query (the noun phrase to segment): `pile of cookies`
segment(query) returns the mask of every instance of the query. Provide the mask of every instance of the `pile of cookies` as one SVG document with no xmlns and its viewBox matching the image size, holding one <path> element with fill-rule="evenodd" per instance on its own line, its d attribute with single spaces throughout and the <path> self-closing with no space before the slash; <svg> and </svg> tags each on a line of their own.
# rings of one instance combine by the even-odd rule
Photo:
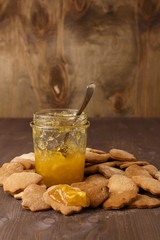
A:
<svg viewBox="0 0 160 240">
<path fill-rule="evenodd" d="M 85 178 L 83 182 L 74 183 L 69 187 L 85 192 L 89 200 L 89 207 L 94 208 L 101 207 L 107 210 L 108 209 L 135 208 L 151 208 L 160 206 L 160 171 L 153 165 L 145 161 L 138 161 L 134 155 L 123 150 L 117 149 L 111 149 L 108 153 L 97 149 L 88 148 L 86 149 L 85 172 Z M 49 193 L 56 187 L 54 186 L 47 188 L 43 182 L 43 177 L 35 172 L 34 152 L 28 154 L 24 154 L 13 159 L 8 163 L 4 163 L 0 169 L 0 186 L 2 186 L 5 192 L 10 193 L 14 198 L 22 200 L 22 205 L 23 207 L 32 211 L 37 211 L 49 209 L 53 209 L 65 215 L 70 215 L 73 213 L 79 212 L 83 210 L 83 206 L 75 206 L 67 205 L 52 198 Z"/>
</svg>

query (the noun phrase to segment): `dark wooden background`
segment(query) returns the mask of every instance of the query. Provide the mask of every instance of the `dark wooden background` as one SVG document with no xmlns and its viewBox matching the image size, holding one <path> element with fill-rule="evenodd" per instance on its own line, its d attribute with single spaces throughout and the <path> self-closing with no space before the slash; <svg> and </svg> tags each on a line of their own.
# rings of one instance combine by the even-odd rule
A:
<svg viewBox="0 0 160 240">
<path fill-rule="evenodd" d="M 111 0 L 0 0 L 0 117 L 31 117 L 33 112 L 41 108 L 56 107 L 63 107 L 78 108 L 79 106 L 87 84 L 94 81 L 97 86 L 93 99 L 87 109 L 87 113 L 91 117 L 109 116 L 113 117 L 124 116 L 149 117 L 156 117 L 160 116 L 160 109 L 159 105 L 160 99 L 160 0 L 123 0 L 119 1 Z"/>
</svg>

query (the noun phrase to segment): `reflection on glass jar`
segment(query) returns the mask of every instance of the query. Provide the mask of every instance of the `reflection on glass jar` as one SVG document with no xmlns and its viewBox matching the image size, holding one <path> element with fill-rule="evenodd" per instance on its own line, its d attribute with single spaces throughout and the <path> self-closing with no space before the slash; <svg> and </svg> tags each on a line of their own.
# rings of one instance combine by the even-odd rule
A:
<svg viewBox="0 0 160 240">
<path fill-rule="evenodd" d="M 49 109 L 37 112 L 33 115 L 33 120 L 31 124 L 33 132 L 33 139 L 35 156 L 35 160 L 36 172 L 43 176 L 44 182 L 47 186 L 51 186 L 57 184 L 63 183 L 70 184 L 74 182 L 82 181 L 84 176 L 85 153 L 87 136 L 87 129 L 89 125 L 86 114 L 82 113 L 81 115 L 77 116 L 76 115 L 77 110 L 65 109 Z"/>
</svg>

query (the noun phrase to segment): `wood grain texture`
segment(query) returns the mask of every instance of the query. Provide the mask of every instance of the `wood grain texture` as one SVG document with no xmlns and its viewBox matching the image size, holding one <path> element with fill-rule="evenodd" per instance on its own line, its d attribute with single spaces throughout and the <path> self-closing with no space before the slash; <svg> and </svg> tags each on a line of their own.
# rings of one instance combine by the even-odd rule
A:
<svg viewBox="0 0 160 240">
<path fill-rule="evenodd" d="M 26 209 L 22 209 L 20 200 L 16 200 L 5 192 L 0 187 L 0 240 L 15 240 L 19 239 L 28 240 L 60 240 L 75 240 L 79 239 L 88 240 L 104 240 L 108 239 L 113 240 L 119 240 L 123 239 L 128 240 L 159 240 L 159 234 L 160 208 L 150 209 L 128 209 L 117 210 L 89 209 L 77 214 L 67 217 L 51 210 L 32 213 Z M 132 153 L 140 160 L 145 160 L 153 164 L 160 169 L 160 160 L 159 162 L 160 150 L 159 146 L 160 138 L 160 119 L 116 118 L 102 118 L 98 119 L 90 119 L 91 125 L 88 134 L 88 146 L 100 149 L 107 151 L 112 148 L 120 148 L 128 151 Z M 1 131 L 0 138 L 0 165 L 5 162 L 9 162 L 12 158 L 21 154 L 33 151 L 31 131 L 29 124 L 30 119 L 0 119 L 0 127 Z"/>
<path fill-rule="evenodd" d="M 97 86 L 96 91 L 90 104 L 87 108 L 87 112 L 90 117 L 109 116 L 116 117 L 127 116 L 156 117 L 160 116 L 160 110 L 159 106 L 160 98 L 160 69 L 159 65 L 160 51 L 160 2 L 157 0 L 123 0 L 119 1 L 109 0 L 56 0 L 52 1 L 48 0 L 0 0 L 0 117 L 31 117 L 34 111 L 44 108 L 64 107 L 71 108 L 78 108 L 81 102 L 87 84 L 94 81 Z"/>
</svg>

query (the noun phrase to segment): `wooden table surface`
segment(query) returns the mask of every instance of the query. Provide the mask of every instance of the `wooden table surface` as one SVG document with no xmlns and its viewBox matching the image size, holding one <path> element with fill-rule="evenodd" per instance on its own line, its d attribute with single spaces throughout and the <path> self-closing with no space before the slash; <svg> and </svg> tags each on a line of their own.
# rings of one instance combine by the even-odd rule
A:
<svg viewBox="0 0 160 240">
<path fill-rule="evenodd" d="M 0 188 L 0 240 L 48 240 L 52 239 L 57 240 L 66 239 L 101 240 L 105 239 L 114 240 L 156 240 L 160 239 L 160 230 L 159 226 L 160 218 L 160 208 L 149 209 L 115 210 L 107 210 L 99 209 L 91 210 L 87 209 L 80 213 L 70 216 L 65 216 L 51 210 L 40 212 L 32 212 L 21 208 L 21 200 L 16 200 L 9 195 L 3 192 L 3 188 Z M 156 166 L 160 169 L 160 119 L 143 119 L 125 118 L 123 119 L 115 118 L 90 119 L 91 125 L 88 132 L 88 147 L 92 147 L 108 151 L 112 147 L 126 150 L 134 154 L 140 160 L 144 160 L 148 161 Z M 29 125 L 30 119 L 0 119 L 0 164 L 8 162 L 15 156 L 33 151 L 31 129 Z"/>
</svg>

